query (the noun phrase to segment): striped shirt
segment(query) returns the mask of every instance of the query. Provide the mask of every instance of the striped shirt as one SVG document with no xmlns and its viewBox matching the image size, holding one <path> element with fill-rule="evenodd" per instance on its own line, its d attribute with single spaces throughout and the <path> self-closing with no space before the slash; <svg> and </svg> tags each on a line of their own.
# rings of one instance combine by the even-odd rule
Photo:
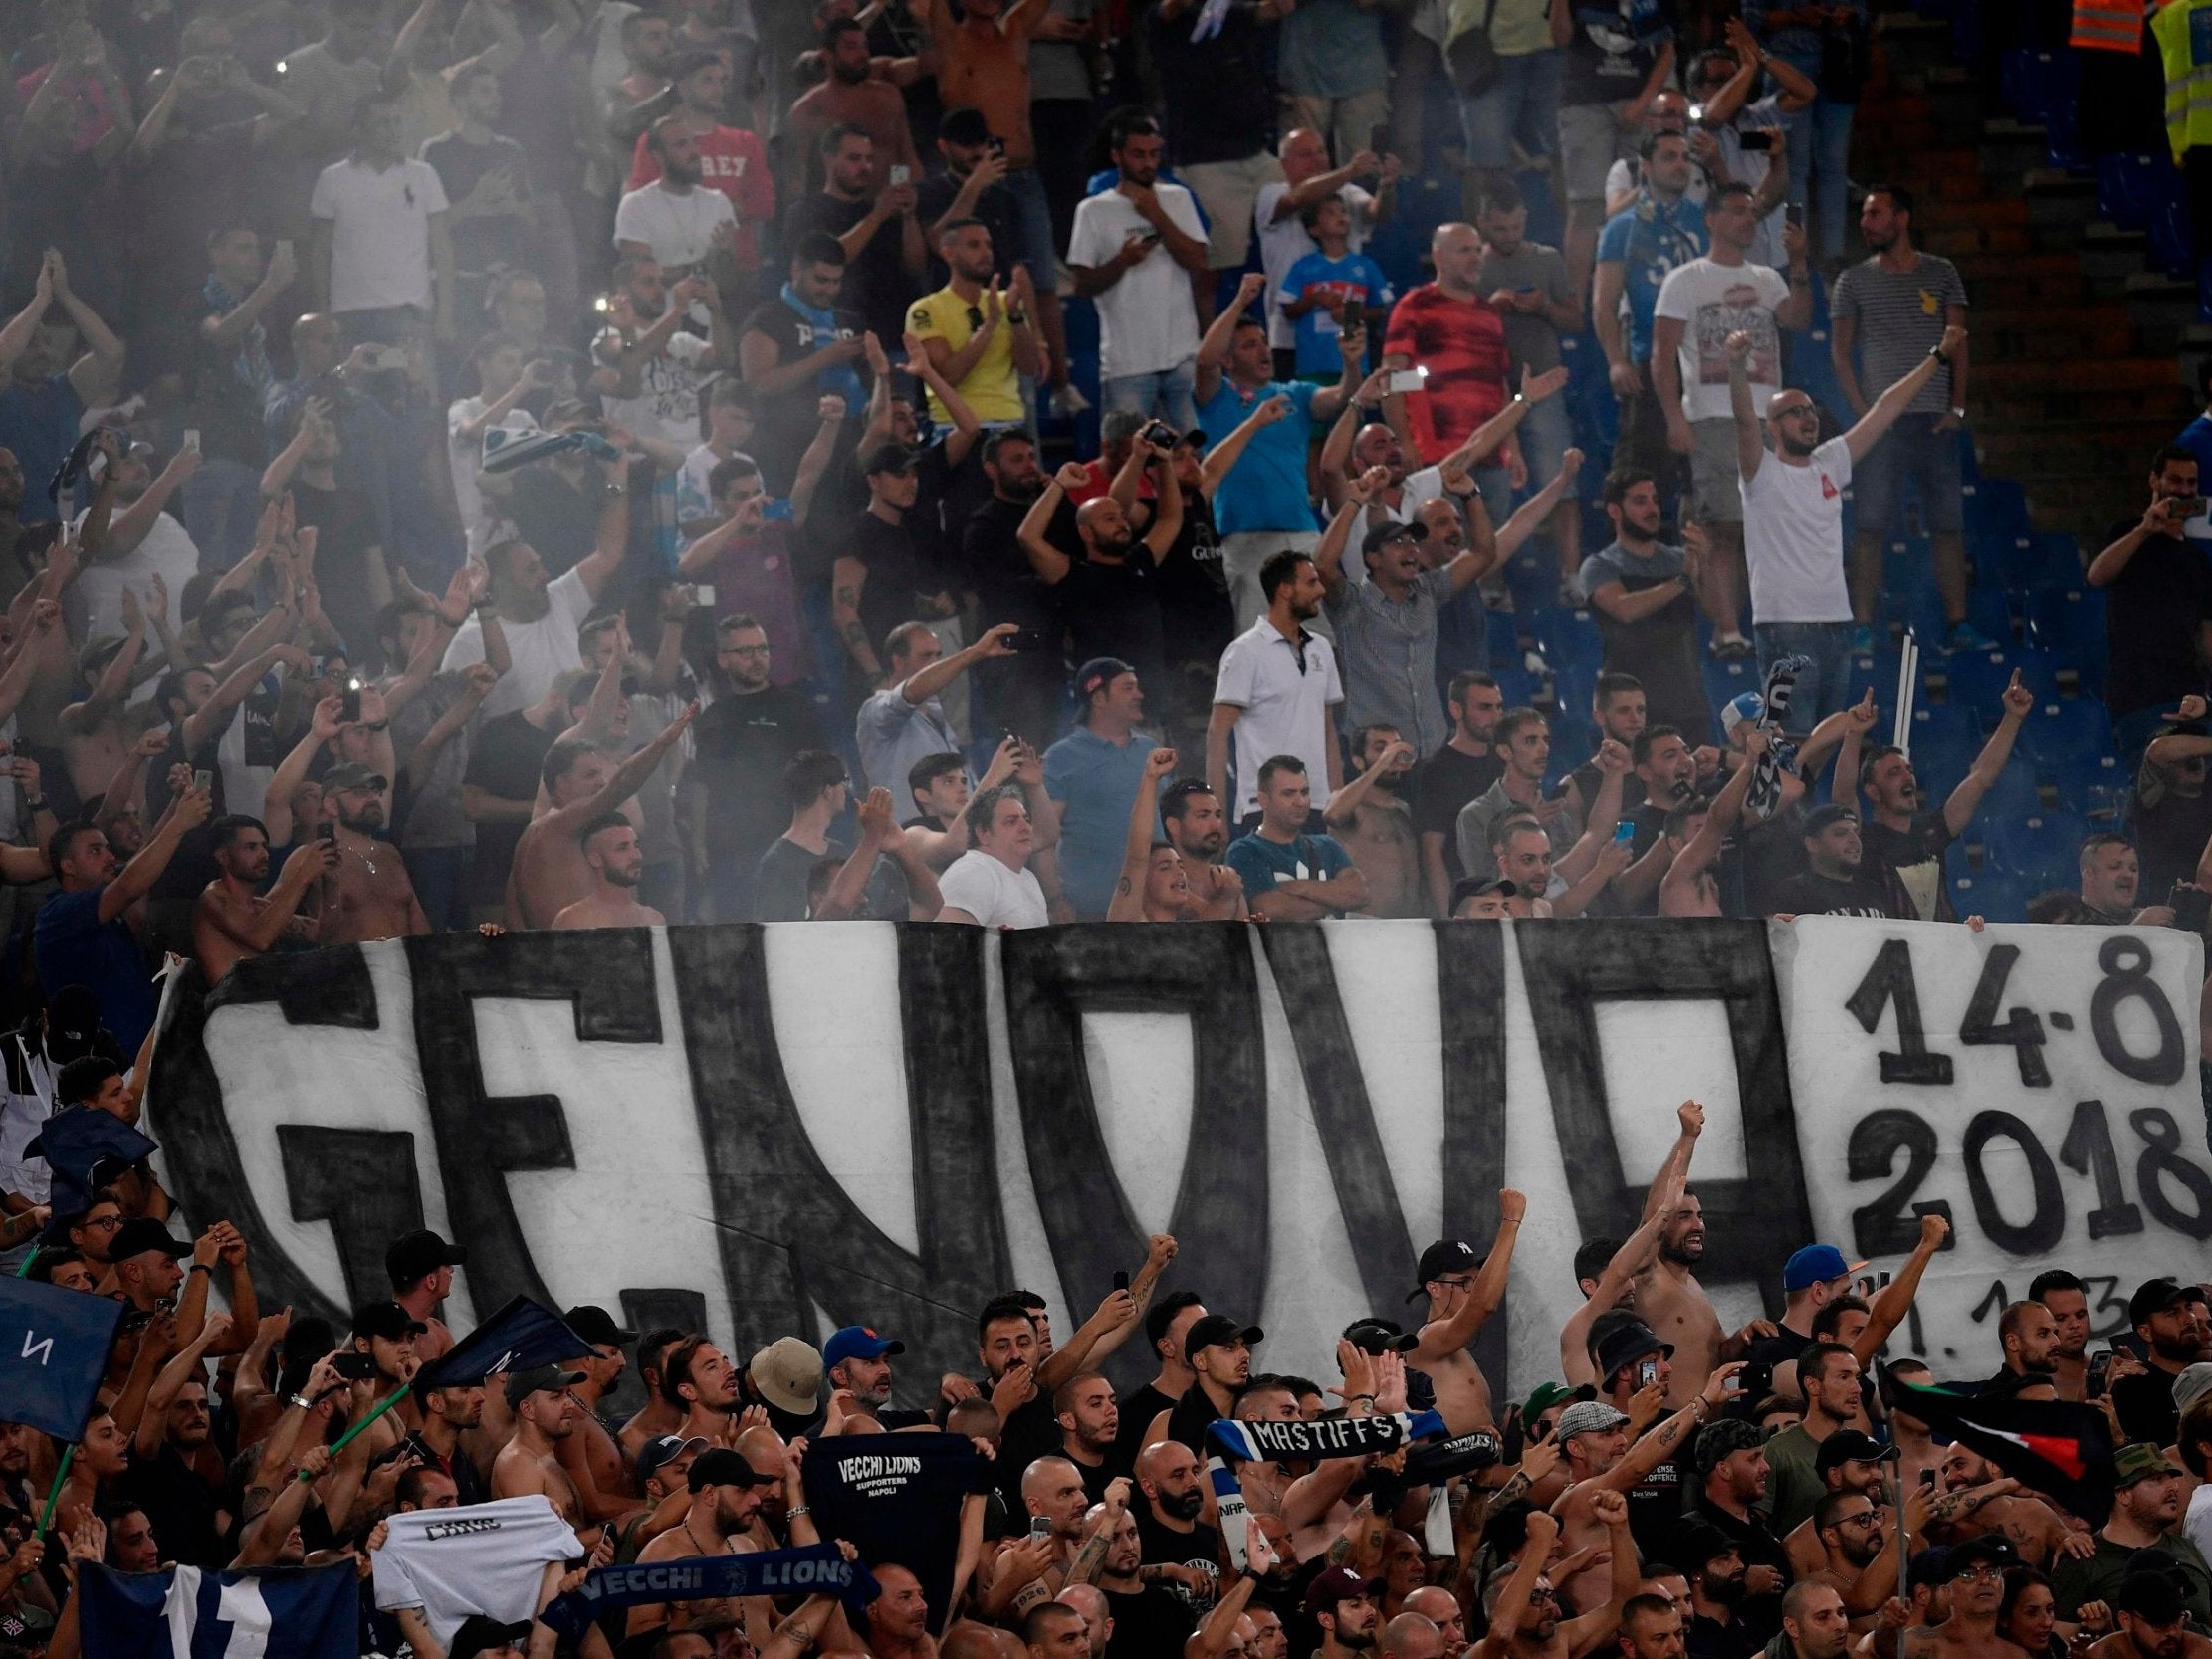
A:
<svg viewBox="0 0 2212 1659">
<path fill-rule="evenodd" d="M 1913 369 L 1941 341 L 1948 307 L 1968 305 L 1965 288 L 1956 267 L 1946 259 L 1922 252 L 1909 272 L 1889 272 L 1874 256 L 1846 270 L 1835 284 L 1830 307 L 1835 319 L 1856 323 L 1861 388 L 1870 402 Z M 1952 398 L 1948 375 L 1933 375 L 1908 406 L 1910 413 L 1945 414 Z"/>
</svg>

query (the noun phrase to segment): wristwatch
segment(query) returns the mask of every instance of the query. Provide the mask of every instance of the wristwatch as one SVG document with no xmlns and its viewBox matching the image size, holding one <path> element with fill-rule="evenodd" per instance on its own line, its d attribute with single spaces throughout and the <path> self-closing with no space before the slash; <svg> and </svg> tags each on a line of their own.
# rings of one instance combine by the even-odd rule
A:
<svg viewBox="0 0 2212 1659">
<path fill-rule="evenodd" d="M 1953 418 L 1963 423 L 1967 420 L 1967 410 L 1962 406 L 1954 406 L 1949 410 Z"/>
<path fill-rule="evenodd" d="M 313 1409 L 315 1402 L 303 1393 L 296 1393 L 289 1397 L 288 1403 L 303 1410 Z"/>
</svg>

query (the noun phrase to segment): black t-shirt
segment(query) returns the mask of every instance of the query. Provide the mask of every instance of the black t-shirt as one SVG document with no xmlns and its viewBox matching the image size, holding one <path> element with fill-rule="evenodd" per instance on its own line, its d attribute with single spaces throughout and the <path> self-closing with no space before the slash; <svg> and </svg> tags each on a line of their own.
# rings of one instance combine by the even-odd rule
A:
<svg viewBox="0 0 2212 1659">
<path fill-rule="evenodd" d="M 1168 124 L 1168 145 L 1179 167 L 1248 158 L 1273 147 L 1277 122 L 1276 72 L 1276 27 L 1258 22 L 1256 6 L 1226 6 L 1217 31 L 1204 40 L 1194 40 L 1194 11 L 1188 7 L 1167 18 L 1155 0 L 1146 17 L 1153 62 L 1160 77 L 1162 96 L 1158 104 Z"/>
<path fill-rule="evenodd" d="M 1131 1463 L 1120 1457 L 1116 1448 L 1110 1451 L 1102 1462 L 1094 1466 L 1074 1459 L 1070 1459 L 1080 1476 L 1089 1502 L 1095 1504 L 1103 1502 L 1109 1485 L 1117 1478 L 1130 1477 L 1133 1471 Z"/>
<path fill-rule="evenodd" d="M 374 519 L 364 495 L 343 485 L 326 491 L 296 476 L 290 486 L 299 525 L 317 528 L 316 569 L 323 610 L 344 639 L 349 657 L 373 664 L 381 657 L 376 623 L 377 609 L 368 574 L 370 550 L 378 544 Z"/>
<path fill-rule="evenodd" d="M 1447 744 L 1418 767 L 1414 777 L 1414 826 L 1417 834 L 1436 833 L 1441 835 L 1446 874 L 1455 882 L 1465 874 L 1457 853 L 1456 821 L 1463 807 L 1489 790 L 1503 773 L 1503 762 L 1493 753 L 1472 757 Z"/>
<path fill-rule="evenodd" d="M 527 151 L 514 139 L 496 134 L 482 145 L 465 139 L 457 130 L 426 141 L 418 156 L 438 174 L 449 202 L 458 204 L 493 170 L 504 165 L 512 175 L 516 197 L 528 201 L 531 183 Z M 456 269 L 465 273 L 485 273 L 497 264 L 520 264 L 531 251 L 531 224 L 518 214 L 469 219 L 451 228 Z"/>
<path fill-rule="evenodd" d="M 2144 903 L 2164 903 L 2173 881 L 2193 881 L 2197 861 L 2208 839 L 2212 839 L 2212 793 L 2201 790 L 2193 796 L 2180 795 L 2146 760 L 2138 776 L 2130 812 L 2130 825 L 2141 862 L 2140 892 Z"/>
<path fill-rule="evenodd" d="M 1659 1465 L 1626 1494 L 1631 1532 L 1639 1552 L 1644 1557 L 1663 1559 L 1665 1548 L 1677 1538 L 1683 1513 L 1685 1471 L 1691 1480 L 1695 1472 L 1690 1465 L 1669 1460 Z"/>
<path fill-rule="evenodd" d="M 2212 563 L 2196 545 L 2171 535 L 2148 536 L 2117 576 L 2105 588 L 2108 649 L 2105 701 L 2113 716 L 2152 706 L 2172 709 L 2184 695 L 2206 693 L 2207 677 L 2197 649 L 2200 626 L 2212 616 Z M 2123 520 L 2107 531 L 2107 545 L 2137 527 L 2137 520 Z"/>
<path fill-rule="evenodd" d="M 1120 658 L 1135 667 L 1141 679 L 1160 684 L 1163 644 L 1155 565 L 1150 551 L 1141 544 L 1134 544 L 1120 564 L 1106 564 L 1078 557 L 1049 591 L 1072 638 L 1073 659 L 1079 664 L 1101 656 Z"/>
<path fill-rule="evenodd" d="M 810 700 L 791 688 L 771 686 L 757 693 L 722 695 L 699 714 L 692 726 L 697 781 L 706 793 L 706 842 L 711 855 L 739 859 L 748 871 L 788 825 L 790 814 L 782 792 L 783 769 L 800 750 L 825 750 L 829 745 Z"/>
<path fill-rule="evenodd" d="M 1217 530 L 1211 504 L 1201 492 L 1186 491 L 1183 504 L 1184 518 L 1178 536 L 1157 567 L 1154 582 L 1161 619 L 1164 651 L 1172 662 L 1202 662 L 1214 666 L 1234 637 L 1234 614 L 1228 595 Z"/>
<path fill-rule="evenodd" d="M 799 459 L 818 431 L 817 406 L 826 389 L 817 376 L 778 396 L 761 400 L 757 407 L 757 428 L 749 451 L 760 465 L 765 486 L 772 496 L 788 496 Z M 854 310 L 841 307 L 831 311 L 832 329 L 820 330 L 778 296 L 756 308 L 745 319 L 741 333 L 760 333 L 776 344 L 778 365 L 792 365 L 837 340 L 857 339 L 871 324 Z M 864 362 L 852 364 L 864 385 L 868 378 Z M 857 433 L 856 421 L 848 418 L 847 433 Z M 900 335 L 895 331 L 882 339 L 895 340 Z"/>
<path fill-rule="evenodd" d="M 856 559 L 868 572 L 859 600 L 860 620 L 872 649 L 882 658 L 890 631 L 905 622 L 943 614 L 942 607 L 925 608 L 923 601 L 948 595 L 954 582 L 944 560 L 935 556 L 937 539 L 912 512 L 896 526 L 863 510 L 847 521 L 833 548 L 836 555 Z"/>
<path fill-rule="evenodd" d="M 173 1560 L 202 1567 L 219 1567 L 228 1563 L 233 1553 L 225 1548 L 217 1528 L 218 1496 L 187 1464 L 176 1448 L 165 1440 L 150 1460 L 132 1455 L 117 1486 L 122 1496 L 145 1511 L 163 1561 Z"/>
<path fill-rule="evenodd" d="M 1831 879 L 1808 869 L 1778 886 L 1776 912 L 1793 915 L 1831 915 L 1905 920 L 1917 915 L 1894 873 L 1866 857 L 1860 869 L 1847 879 Z"/>
<path fill-rule="evenodd" d="M 1196 1627 L 1196 1620 L 1185 1606 L 1166 1586 L 1148 1581 L 1136 1595 L 1104 1588 L 1113 1630 L 1105 1659 L 1161 1659 L 1182 1653 L 1183 1644 Z"/>
<path fill-rule="evenodd" d="M 1742 1357 L 1748 1365 L 1772 1367 L 1797 1360 L 1805 1348 L 1815 1340 L 1784 1325 L 1772 1336 L 1755 1338 L 1747 1343 Z"/>
<path fill-rule="evenodd" d="M 998 1455 L 994 1466 L 995 1481 L 1012 1515 L 1026 1513 L 1019 1491 L 1020 1477 L 1029 1464 L 1040 1457 L 1060 1455 L 1062 1433 L 1051 1403 L 1051 1391 L 1040 1389 L 1004 1421 Z M 981 1384 L 987 1397 L 992 1384 L 987 1380 Z"/>
<path fill-rule="evenodd" d="M 1568 774 L 1578 792 L 1582 810 L 1586 817 L 1592 809 L 1605 776 L 1593 762 L 1586 762 Z M 1631 816 L 1644 804 L 1647 792 L 1643 780 L 1631 772 L 1623 777 L 1621 816 Z"/>
<path fill-rule="evenodd" d="M 1024 255 L 1018 206 L 1005 184 L 990 185 L 978 195 L 968 215 L 980 221 L 990 230 L 995 274 L 1002 284 L 1010 286 L 1015 264 Z M 964 180 L 947 169 L 929 174 L 917 183 L 917 213 L 925 228 L 943 218 L 962 189 Z M 951 274 L 933 245 L 930 251 L 928 280 L 918 292 L 934 292 L 947 286 Z"/>
<path fill-rule="evenodd" d="M 1748 1659 L 1764 1645 L 1741 1618 L 1733 1618 L 1726 1624 L 1702 1615 L 1693 1615 L 1685 1634 L 1685 1651 L 1689 1659 Z"/>
<path fill-rule="evenodd" d="M 1922 920 L 1950 922 L 1958 920 L 1951 902 L 1944 866 L 1944 852 L 1954 839 L 1940 807 L 1913 820 L 1908 829 L 1899 831 L 1869 819 L 1862 827 L 1863 864 L 1892 871 L 1912 903 L 1912 915 Z"/>
<path fill-rule="evenodd" d="M 1565 106 L 1618 102 L 1636 97 L 1643 90 L 1674 12 L 1672 0 L 1586 0 L 1574 9 L 1575 25 L 1565 56 L 1560 104 Z"/>
<path fill-rule="evenodd" d="M 2173 1374 L 2153 1367 L 2144 1372 L 2123 1377 L 2111 1383 L 2109 1393 L 2125 1439 L 2160 1446 L 2173 1445 L 2178 1431 L 2178 1410 L 2172 1397 Z"/>
<path fill-rule="evenodd" d="M 1219 1580 L 1220 1539 L 1216 1529 L 1199 1522 L 1188 1532 L 1174 1530 L 1162 1524 L 1154 1515 L 1149 1501 L 1134 1503 L 1141 1544 L 1141 1561 L 1146 1564 L 1169 1564 L 1197 1568 Z M 1168 1589 L 1196 1619 L 1211 1609 L 1213 1597 L 1196 1598 L 1180 1585 L 1169 1585 Z"/>
<path fill-rule="evenodd" d="M 824 1537 L 851 1541 L 864 1563 L 898 1562 L 916 1574 L 928 1597 L 931 1629 L 941 1631 L 949 1601 L 959 1534 L 958 1519 L 965 1494 L 989 1490 L 993 1471 L 967 1440 L 954 1434 L 910 1434 L 812 1440 L 803 1457 L 802 1478 L 806 1500 Z"/>
<path fill-rule="evenodd" d="M 1736 1545 L 1745 1565 L 1764 1565 L 1774 1568 L 1786 1583 L 1792 1575 L 1785 1547 L 1755 1518 L 1741 1521 L 1699 1496 L 1691 1512 L 1713 1526 Z M 1779 1630 L 1780 1597 L 1779 1593 L 1748 1598 L 1734 1609 L 1735 1618 L 1728 1631 L 1754 1648 Z"/>
<path fill-rule="evenodd" d="M 866 325 L 886 343 L 902 338 L 908 300 L 921 289 L 909 279 L 901 262 L 902 222 L 895 216 L 881 224 L 857 257 L 847 262 L 840 299 L 863 317 Z M 794 201 L 785 219 L 785 245 L 795 248 L 806 235 L 817 232 L 841 239 L 870 214 L 872 200 L 851 201 L 817 190 Z"/>
<path fill-rule="evenodd" d="M 478 730 L 463 780 L 507 800 L 535 802 L 545 758 L 557 733 L 537 727 L 518 710 L 489 721 Z M 528 821 L 485 821 L 477 824 L 473 874 L 473 902 L 482 905 L 502 904 L 512 861 Z"/>
<path fill-rule="evenodd" d="M 1148 1382 L 1126 1396 L 1118 1399 L 1119 1426 L 1117 1431 L 1116 1452 L 1120 1461 L 1131 1464 L 1147 1443 L 1147 1432 L 1152 1421 L 1160 1412 L 1172 1410 L 1177 1402 Z"/>
<path fill-rule="evenodd" d="M 966 521 L 961 538 L 963 579 L 977 594 L 984 617 L 993 625 L 1010 620 L 1025 629 L 1053 632 L 1059 628 L 1059 613 L 1045 584 L 1037 577 L 1018 541 L 1017 532 L 1030 504 L 1003 500 L 994 495 L 983 503 Z"/>
<path fill-rule="evenodd" d="M 455 1484 L 458 1506 L 466 1507 L 490 1501 L 491 1494 L 483 1476 L 465 1448 L 457 1446 L 450 1462 L 440 1457 L 419 1432 L 408 1435 L 406 1445 L 425 1466 L 445 1473 Z"/>
</svg>

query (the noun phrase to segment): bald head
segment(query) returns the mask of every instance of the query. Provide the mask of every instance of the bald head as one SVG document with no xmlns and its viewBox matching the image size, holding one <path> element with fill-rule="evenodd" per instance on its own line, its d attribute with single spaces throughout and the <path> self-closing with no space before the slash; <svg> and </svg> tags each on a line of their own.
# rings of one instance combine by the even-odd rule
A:
<svg viewBox="0 0 2212 1659">
<path fill-rule="evenodd" d="M 1442 1635 L 1445 1655 L 1454 1655 L 1465 1651 L 1467 1645 L 1463 1613 L 1457 1600 L 1447 1589 L 1437 1585 L 1424 1585 L 1407 1594 L 1402 1604 L 1405 1613 L 1419 1614 L 1435 1625 Z"/>
<path fill-rule="evenodd" d="M 1021 1480 L 1021 1495 L 1033 1505 L 1054 1494 L 1070 1481 L 1080 1484 L 1080 1476 L 1071 1461 L 1062 1457 L 1047 1456 L 1034 1459 L 1024 1471 Z"/>
<path fill-rule="evenodd" d="M 785 1449 L 783 1441 L 773 1429 L 765 1425 L 756 1425 L 743 1431 L 737 1439 L 735 1449 L 757 1473 L 772 1476 L 779 1482 L 785 1469 Z"/>
<path fill-rule="evenodd" d="M 948 1631 L 939 1645 L 940 1659 L 1000 1659 L 1006 1650 L 1001 1648 L 998 1638 L 1001 1633 L 988 1626 L 963 1620 Z"/>
<path fill-rule="evenodd" d="M 1467 298 L 1475 297 L 1482 252 L 1480 237 L 1473 227 L 1463 222 L 1451 222 L 1438 226 L 1433 234 L 1431 252 L 1437 275 L 1437 287 L 1450 297 Z"/>
<path fill-rule="evenodd" d="M 1092 1584 L 1075 1584 L 1062 1589 L 1054 1599 L 1061 1605 L 1073 1608 L 1083 1620 L 1092 1659 L 1098 1659 L 1105 1653 L 1113 1628 L 1109 1605 L 1103 1592 Z"/>
<path fill-rule="evenodd" d="M 1402 1612 L 1387 1623 L 1382 1632 L 1380 1646 L 1384 1659 L 1444 1659 L 1445 1645 L 1442 1633 L 1433 1620 L 1417 1612 Z"/>
</svg>

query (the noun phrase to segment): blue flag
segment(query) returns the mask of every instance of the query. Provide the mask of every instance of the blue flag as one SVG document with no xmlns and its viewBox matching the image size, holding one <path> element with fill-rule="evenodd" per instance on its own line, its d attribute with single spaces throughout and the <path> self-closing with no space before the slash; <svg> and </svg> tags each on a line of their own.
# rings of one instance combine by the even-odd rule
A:
<svg viewBox="0 0 2212 1659">
<path fill-rule="evenodd" d="M 22 1422 L 62 1440 L 76 1443 L 82 1436 L 123 1309 L 122 1302 L 28 1280 L 0 1277 L 0 1395 L 8 1420 Z"/>
<path fill-rule="evenodd" d="M 95 1167 L 111 1161 L 127 1166 L 156 1151 L 157 1143 L 110 1112 L 98 1108 L 79 1106 L 56 1111 L 26 1147 L 26 1153 L 44 1158 L 52 1173 L 50 1196 L 56 1226 L 91 1207 Z"/>
<path fill-rule="evenodd" d="M 527 1297 L 518 1295 L 441 1356 L 420 1369 L 411 1384 L 417 1397 L 429 1389 L 477 1383 L 490 1374 L 505 1373 L 570 1358 L 591 1356 L 595 1350 L 557 1316 Z"/>
<path fill-rule="evenodd" d="M 360 1652 L 358 1579 L 351 1563 L 339 1562 L 315 1568 L 232 1571 L 181 1565 L 162 1572 L 128 1573 L 96 1564 L 81 1570 L 78 1583 L 85 1654 L 129 1654 L 144 1659 L 224 1659 L 245 1652 L 271 1659 L 357 1659 Z"/>
</svg>

